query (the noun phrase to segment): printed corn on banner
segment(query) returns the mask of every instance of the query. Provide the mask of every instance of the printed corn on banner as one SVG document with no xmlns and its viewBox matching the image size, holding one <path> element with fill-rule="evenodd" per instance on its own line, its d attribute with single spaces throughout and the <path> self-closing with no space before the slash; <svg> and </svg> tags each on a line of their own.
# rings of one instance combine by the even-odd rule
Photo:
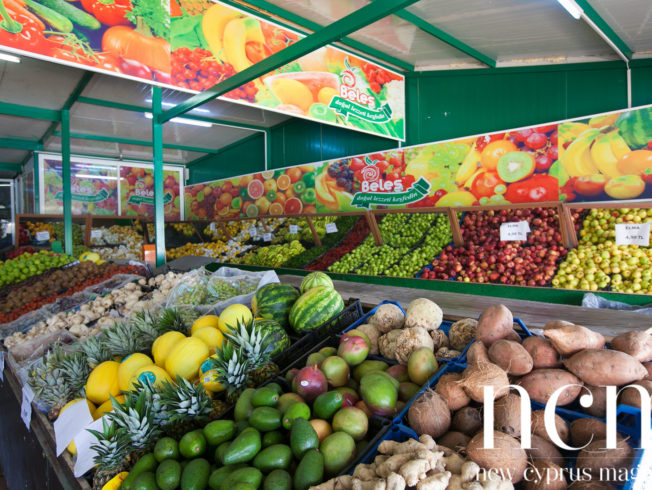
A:
<svg viewBox="0 0 652 490">
<path fill-rule="evenodd" d="M 118 76 L 128 77 L 193 93 L 202 92 L 291 45 L 305 36 L 223 4 L 199 0 L 132 0 L 0 0 L 0 18 L 9 20 L 0 26 L 0 46 L 17 53 Z M 399 140 L 405 139 L 404 102 L 405 81 L 404 76 L 328 45 L 226 94 L 222 99 Z"/>
<path fill-rule="evenodd" d="M 185 187 L 186 217 L 198 219 L 303 213 L 336 212 L 397 207 L 458 206 L 547 202 L 588 202 L 651 199 L 652 195 L 652 105 L 561 122 L 415 146 L 406 148 L 263 172 Z"/>
</svg>

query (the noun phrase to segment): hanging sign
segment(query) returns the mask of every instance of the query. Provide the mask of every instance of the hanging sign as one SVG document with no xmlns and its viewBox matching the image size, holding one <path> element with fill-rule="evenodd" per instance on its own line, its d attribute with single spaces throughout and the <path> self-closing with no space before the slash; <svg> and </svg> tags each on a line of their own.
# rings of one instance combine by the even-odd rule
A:
<svg viewBox="0 0 652 490">
<path fill-rule="evenodd" d="M 90 412 L 87 400 L 83 399 L 71 405 L 62 413 L 58 417 L 53 424 L 55 434 L 56 450 L 56 455 L 59 456 L 74 439 L 76 435 L 80 432 L 89 424 L 93 422 L 93 418 Z"/>
<path fill-rule="evenodd" d="M 502 223 L 500 227 L 500 241 L 527 241 L 527 234 L 530 230 L 529 225 L 527 221 L 520 221 L 518 222 L 510 222 Z"/>
<path fill-rule="evenodd" d="M 85 426 L 80 432 L 75 435 L 74 440 L 77 452 L 74 468 L 74 477 L 81 477 L 96 465 L 94 460 L 96 453 L 91 446 L 96 444 L 98 440 L 94 434 L 88 431 L 93 430 L 102 433 L 105 423 L 112 423 L 107 421 L 106 415 Z"/>
<path fill-rule="evenodd" d="M 648 247 L 650 243 L 650 223 L 628 223 L 624 224 L 615 224 L 616 238 L 616 245 L 636 245 Z"/>
</svg>

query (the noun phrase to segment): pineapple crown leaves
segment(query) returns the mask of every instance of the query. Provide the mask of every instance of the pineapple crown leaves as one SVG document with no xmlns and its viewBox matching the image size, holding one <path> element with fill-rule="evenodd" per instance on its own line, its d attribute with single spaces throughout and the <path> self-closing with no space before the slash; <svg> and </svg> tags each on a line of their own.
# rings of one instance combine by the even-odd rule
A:
<svg viewBox="0 0 652 490">
<path fill-rule="evenodd" d="M 160 313 L 156 321 L 155 328 L 158 330 L 160 334 L 170 331 L 178 331 L 185 334 L 188 334 L 188 327 L 184 319 L 179 310 L 172 308 L 164 308 Z"/>
<path fill-rule="evenodd" d="M 102 342 L 114 356 L 125 356 L 143 350 L 151 345 L 147 343 L 147 339 L 142 338 L 138 330 L 130 328 L 128 324 L 116 322 L 112 328 L 105 330 Z"/>
<path fill-rule="evenodd" d="M 228 395 L 240 391 L 246 384 L 250 371 L 253 370 L 251 360 L 245 357 L 243 347 L 236 345 L 228 339 L 223 346 L 222 350 L 216 350 L 217 359 L 212 361 L 215 363 L 218 374 L 218 382 L 226 387 Z"/>
<path fill-rule="evenodd" d="M 141 450 L 150 447 L 162 432 L 154 422 L 153 418 L 152 408 L 148 401 L 147 396 L 145 392 L 140 392 L 137 396 L 126 396 L 124 404 L 121 404 L 111 395 L 111 402 L 113 407 L 113 411 L 108 413 L 107 417 L 113 424 L 126 430 L 131 442 L 131 449 Z"/>
<path fill-rule="evenodd" d="M 81 344 L 82 349 L 86 355 L 88 365 L 93 368 L 105 361 L 109 360 L 113 357 L 111 352 L 108 347 L 104 344 L 104 340 L 100 335 L 95 337 L 91 337 Z"/>
<path fill-rule="evenodd" d="M 61 361 L 61 370 L 64 380 L 68 382 L 74 392 L 73 396 L 82 396 L 84 392 L 84 385 L 91 371 L 86 354 L 82 351 L 77 351 L 63 357 Z"/>
<path fill-rule="evenodd" d="M 236 328 L 227 325 L 231 332 L 226 334 L 226 337 L 238 347 L 242 348 L 252 365 L 250 369 L 254 370 L 264 365 L 269 361 L 270 355 L 274 347 L 271 343 L 266 342 L 268 336 L 268 332 L 257 327 L 253 319 L 248 321 L 239 318 Z"/>
<path fill-rule="evenodd" d="M 102 422 L 103 428 L 102 432 L 86 429 L 97 438 L 97 442 L 90 447 L 95 451 L 94 462 L 101 468 L 108 470 L 116 468 L 123 464 L 129 452 L 129 437 L 125 429 L 103 419 Z"/>
<path fill-rule="evenodd" d="M 157 320 L 151 312 L 147 311 L 143 311 L 135 314 L 131 321 L 131 325 L 142 337 L 142 341 L 150 344 L 161 334 L 157 328 Z"/>
<path fill-rule="evenodd" d="M 196 385 L 181 377 L 177 376 L 175 385 L 169 382 L 163 382 L 162 387 L 160 400 L 164 412 L 170 415 L 168 423 L 172 423 L 181 420 L 194 420 L 199 421 L 207 419 L 212 410 L 212 400 L 201 385 Z"/>
</svg>

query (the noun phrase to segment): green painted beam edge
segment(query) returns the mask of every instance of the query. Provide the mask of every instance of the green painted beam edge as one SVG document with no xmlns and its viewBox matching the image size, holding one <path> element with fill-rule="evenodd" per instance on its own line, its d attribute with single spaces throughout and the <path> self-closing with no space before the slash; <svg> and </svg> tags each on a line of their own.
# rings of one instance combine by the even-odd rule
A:
<svg viewBox="0 0 652 490">
<path fill-rule="evenodd" d="M 0 163 L 0 171 L 21 172 L 22 168 L 21 164 L 9 163 Z"/>
<path fill-rule="evenodd" d="M 620 50 L 630 61 L 634 52 L 629 47 L 622 39 L 586 0 L 576 0 L 576 3 L 582 8 L 584 12 L 600 29 Z"/>
<path fill-rule="evenodd" d="M 338 274 L 324 271 L 333 279 L 351 282 L 437 291 L 511 299 L 515 299 L 548 303 L 581 306 L 582 299 L 587 291 L 546 288 L 536 288 L 490 284 L 465 283 L 456 281 L 430 280 L 411 278 L 401 278 L 382 276 L 369 276 L 349 274 Z M 622 302 L 631 305 L 644 305 L 650 303 L 650 296 L 599 291 L 592 293 L 610 300 Z M 257 271 L 273 269 L 277 274 L 305 275 L 314 272 L 301 269 L 277 268 L 215 262 L 206 267 L 230 266 L 252 271 Z"/>
<path fill-rule="evenodd" d="M 9 138 L 0 138 L 0 148 L 15 149 L 31 151 L 39 151 L 43 149 L 42 145 L 39 141 L 19 139 Z"/>
<path fill-rule="evenodd" d="M 419 0 L 378 0 L 374 3 L 366 5 L 350 14 L 304 38 L 263 60 L 219 83 L 207 90 L 191 97 L 177 106 L 165 111 L 159 118 L 159 122 L 166 122 L 255 79 L 305 55 L 317 49 L 343 37 L 418 1 Z"/>
<path fill-rule="evenodd" d="M 413 24 L 425 32 L 433 36 L 460 51 L 492 68 L 496 68 L 496 61 L 490 57 L 482 53 L 456 38 L 440 29 L 416 15 L 406 10 L 400 10 L 395 15 Z"/>
<path fill-rule="evenodd" d="M 95 98 L 81 96 L 77 98 L 77 102 L 86 104 L 112 108 L 134 112 L 152 113 L 152 109 L 150 107 L 127 104 Z M 263 126 L 237 122 L 233 122 L 228 120 L 218 119 L 190 114 L 185 114 L 183 117 L 187 119 L 195 120 L 219 125 L 260 132 L 264 132 L 267 128 Z"/>
<path fill-rule="evenodd" d="M 79 139 L 97 141 L 110 142 L 143 146 L 152 147 L 153 143 L 145 140 L 141 140 L 115 137 L 80 133 L 71 133 L 70 137 L 74 139 Z M 164 143 L 163 148 L 176 149 L 195 152 L 216 154 L 220 151 L 217 149 L 211 149 L 195 147 L 176 144 L 170 144 Z M 55 136 L 61 136 L 61 131 L 56 131 L 52 133 Z"/>
<path fill-rule="evenodd" d="M 312 31 L 316 31 L 324 27 L 323 26 L 306 18 L 275 5 L 265 0 L 244 0 L 248 4 L 282 18 L 301 27 Z M 340 39 L 340 43 L 356 50 L 361 53 L 366 54 L 407 71 L 414 71 L 414 65 L 411 64 L 351 38 L 347 36 Z M 244 10 L 277 24 L 283 24 L 277 20 L 270 18 L 237 2 L 232 0 L 222 0 L 222 3 Z M 292 26 L 283 25 L 291 30 L 298 30 Z M 384 67 L 392 69 L 388 65 Z"/>
<path fill-rule="evenodd" d="M 61 121 L 61 111 L 57 110 L 53 110 L 5 102 L 0 102 L 0 114 L 35 119 L 50 121 Z"/>
</svg>

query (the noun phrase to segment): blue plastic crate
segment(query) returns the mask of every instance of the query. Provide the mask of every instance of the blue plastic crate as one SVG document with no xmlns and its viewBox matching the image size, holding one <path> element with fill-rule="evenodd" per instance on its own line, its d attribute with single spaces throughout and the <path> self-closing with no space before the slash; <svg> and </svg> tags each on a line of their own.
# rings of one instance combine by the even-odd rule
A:
<svg viewBox="0 0 652 490">
<path fill-rule="evenodd" d="M 534 334 L 529 330 L 521 319 L 516 318 L 512 321 L 517 324 L 518 324 L 522 331 L 523 332 L 518 332 L 522 340 L 526 338 L 534 336 Z M 467 354 L 470 347 L 475 340 L 471 341 L 463 350 L 460 356 L 455 360 L 458 362 L 467 363 Z"/>
</svg>

